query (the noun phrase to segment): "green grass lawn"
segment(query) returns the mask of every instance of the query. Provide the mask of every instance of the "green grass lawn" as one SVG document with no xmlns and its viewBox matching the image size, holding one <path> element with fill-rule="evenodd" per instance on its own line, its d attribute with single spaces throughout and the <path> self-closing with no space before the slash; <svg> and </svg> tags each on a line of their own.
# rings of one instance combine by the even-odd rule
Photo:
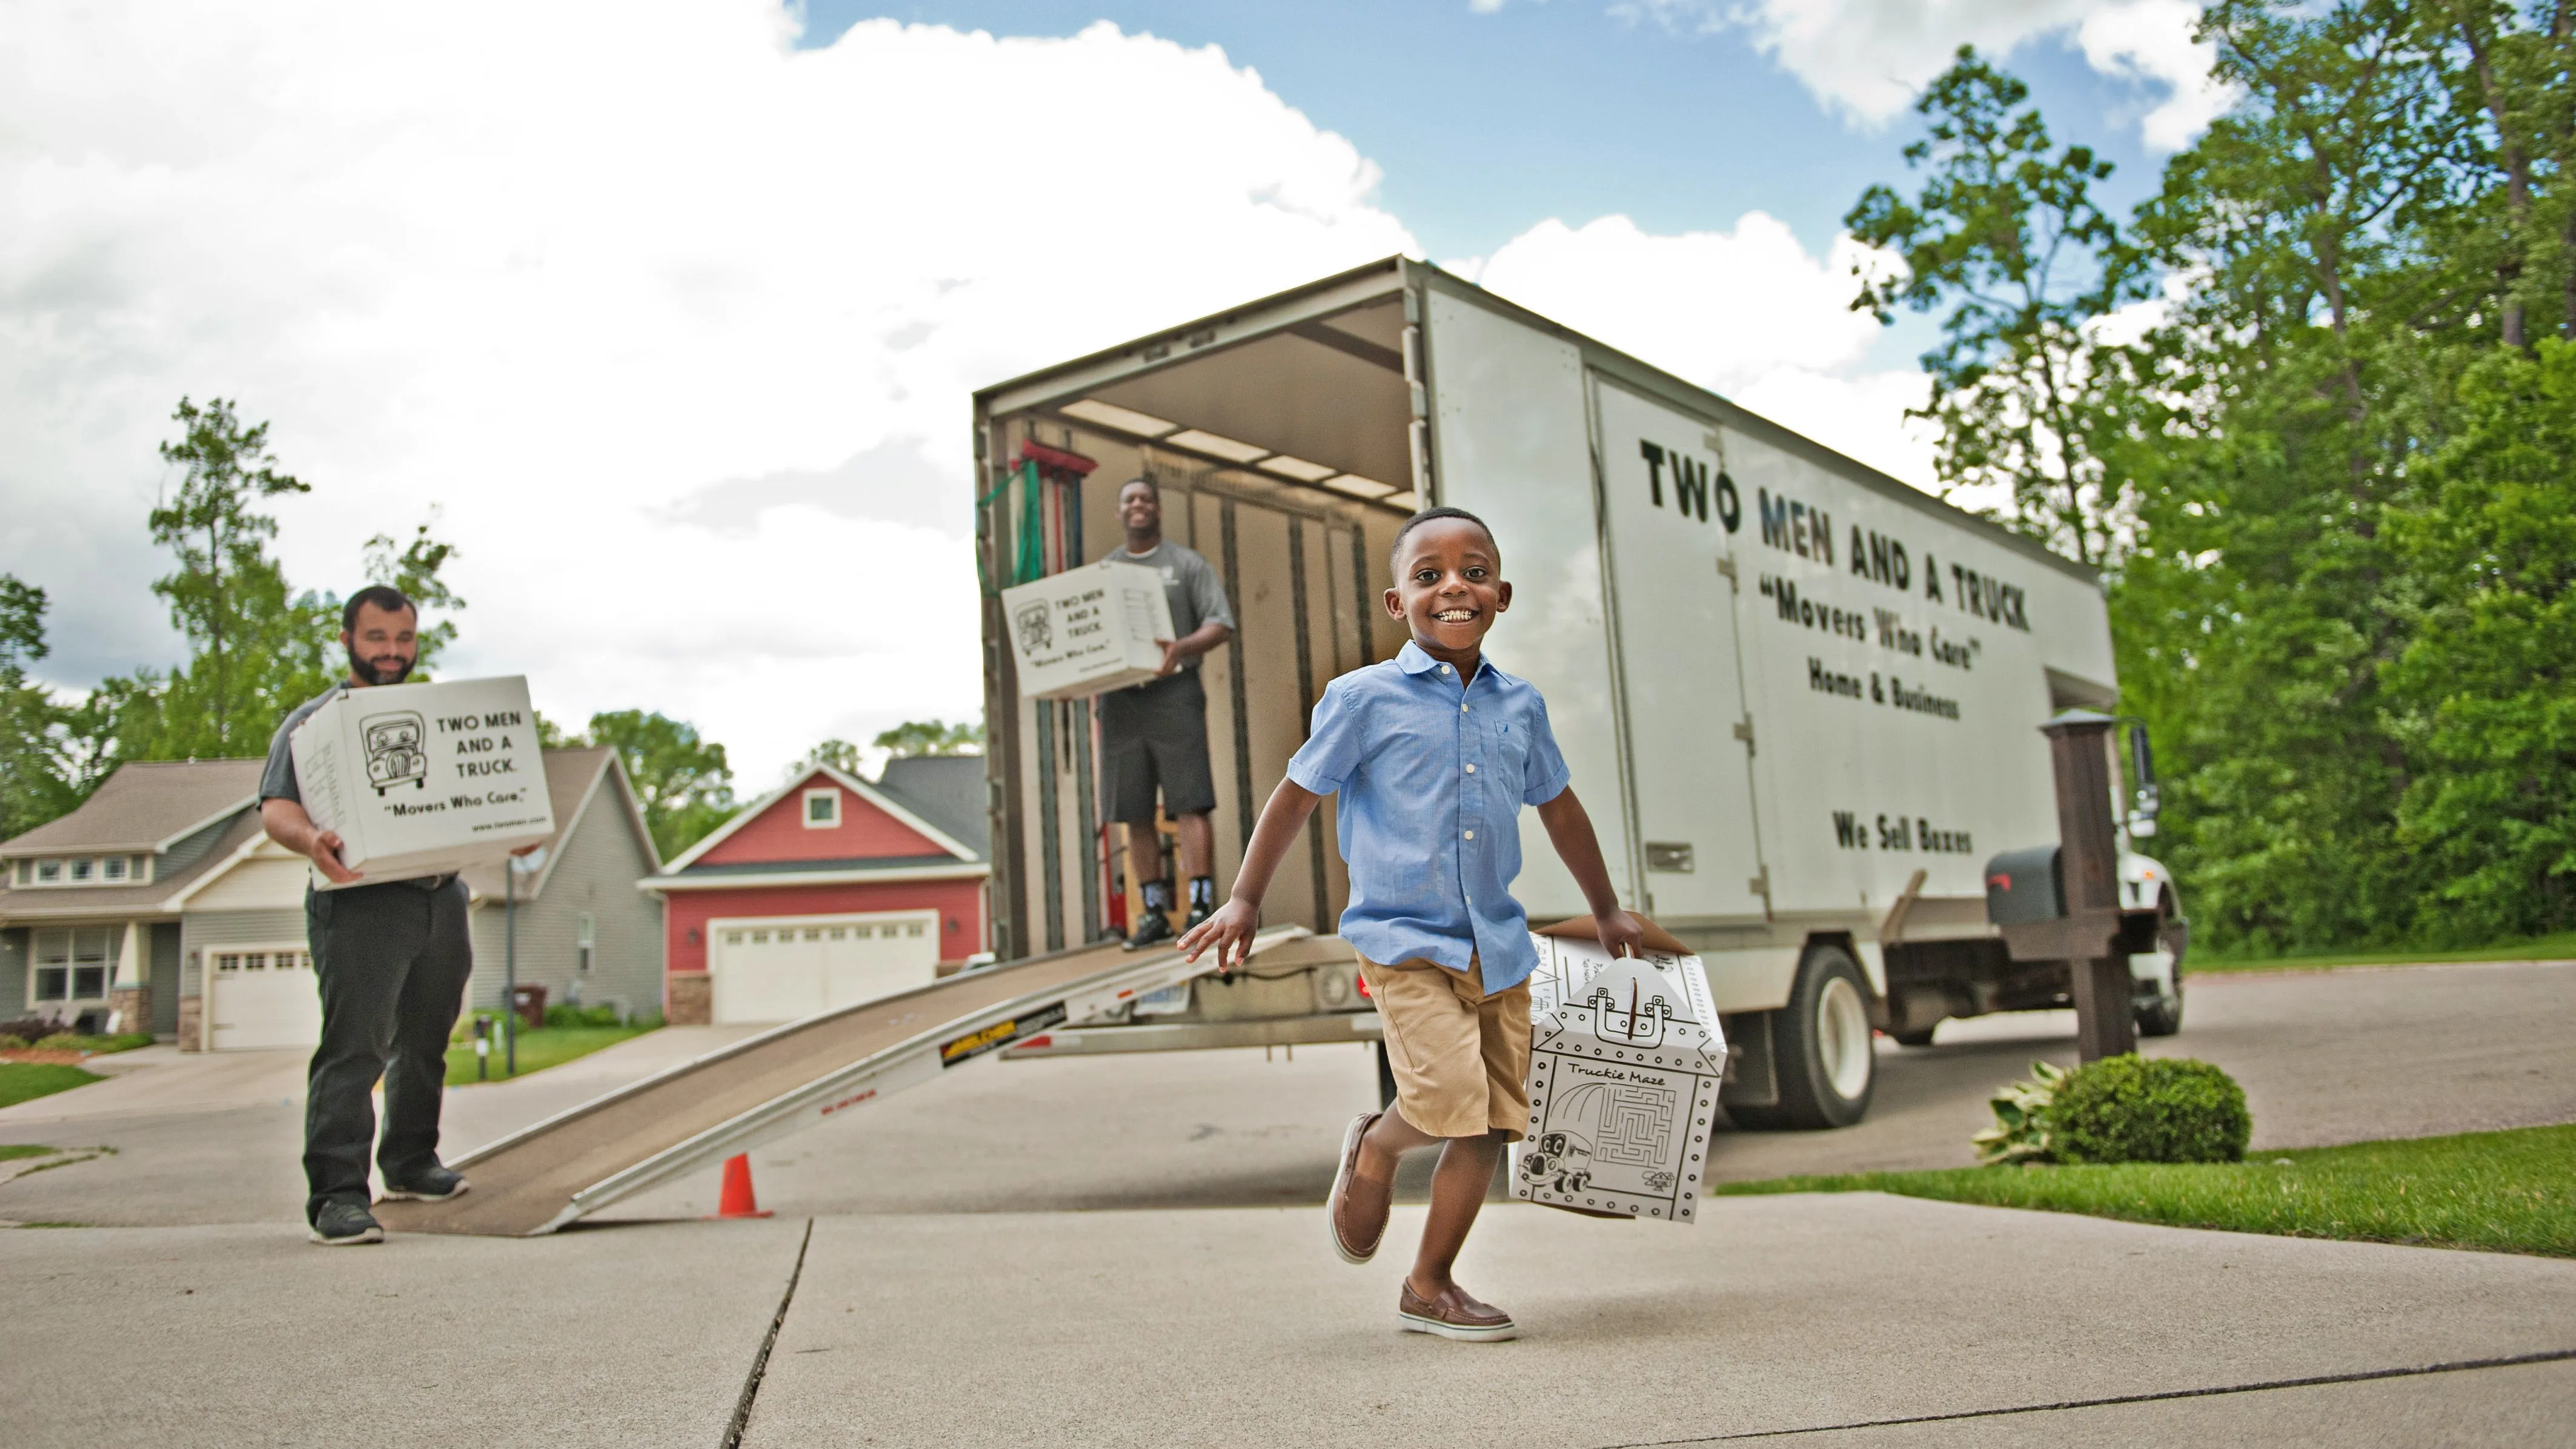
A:
<svg viewBox="0 0 2576 1449">
<path fill-rule="evenodd" d="M 1875 1191 L 1972 1204 L 2079 1213 L 2174 1226 L 2576 1257 L 2576 1124 L 2334 1147 L 2257 1152 L 2238 1164 L 1995 1167 L 1786 1178 L 1711 1186 L 1712 1196 L 1822 1191 Z"/>
<path fill-rule="evenodd" d="M 52 1155 L 58 1150 L 50 1146 L 31 1144 L 0 1144 L 0 1161 L 5 1161 Z"/>
<path fill-rule="evenodd" d="M 652 1026 L 611 1026 L 607 1027 L 569 1027 L 522 1030 L 518 1035 L 516 1057 L 519 1077 L 555 1066 L 650 1031 Z M 478 1080 L 474 1046 L 470 1039 L 450 1045 L 447 1058 L 447 1084 L 451 1086 L 470 1084 Z M 504 1044 L 497 1036 L 493 1041 L 489 1069 L 491 1081 L 504 1080 Z"/>
<path fill-rule="evenodd" d="M 2344 966 L 2431 964 L 2510 960 L 2576 960 L 2576 933 L 2562 933 L 2458 951 L 2429 950 L 2266 958 L 2221 958 L 2193 951 L 2186 958 L 2186 973 L 2203 973 L 2329 969 Z"/>
<path fill-rule="evenodd" d="M 101 1080 L 99 1076 L 72 1065 L 17 1063 L 0 1063 L 0 1107 L 9 1106 Z"/>
</svg>

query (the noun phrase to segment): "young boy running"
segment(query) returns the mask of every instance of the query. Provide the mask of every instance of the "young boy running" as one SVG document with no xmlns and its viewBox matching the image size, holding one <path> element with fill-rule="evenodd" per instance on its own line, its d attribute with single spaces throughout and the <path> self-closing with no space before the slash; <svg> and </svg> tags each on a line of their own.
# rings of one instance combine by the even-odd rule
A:
<svg viewBox="0 0 2576 1449">
<path fill-rule="evenodd" d="M 1261 900 L 1277 867 L 1323 796 L 1339 792 L 1338 843 L 1349 868 L 1350 901 L 1340 923 L 1383 1019 L 1385 1048 L 1399 1091 L 1393 1112 L 1361 1114 L 1347 1131 L 1326 1220 L 1335 1248 L 1347 1262 L 1368 1262 L 1383 1238 L 1399 1156 L 1418 1147 L 1441 1146 L 1423 1238 L 1399 1298 L 1400 1327 L 1473 1342 L 1513 1338 L 1514 1320 L 1466 1292 L 1450 1275 L 1507 1143 L 1521 1138 L 1530 1111 L 1524 1088 L 1531 1038 L 1528 980 L 1537 964 L 1524 909 L 1508 893 L 1520 867 L 1518 808 L 1532 804 L 1591 907 L 1601 942 L 1614 954 L 1642 949 L 1642 926 L 1618 905 L 1593 829 L 1572 789 L 1538 690 L 1481 657 L 1482 640 L 1513 599 L 1491 531 L 1471 513 L 1443 506 L 1414 514 L 1397 533 L 1384 605 L 1412 634 L 1396 658 L 1334 679 L 1315 708 L 1310 735 L 1263 811 L 1228 903 L 1178 943 L 1193 961 L 1208 948 L 1236 960 L 1256 930 Z"/>
</svg>

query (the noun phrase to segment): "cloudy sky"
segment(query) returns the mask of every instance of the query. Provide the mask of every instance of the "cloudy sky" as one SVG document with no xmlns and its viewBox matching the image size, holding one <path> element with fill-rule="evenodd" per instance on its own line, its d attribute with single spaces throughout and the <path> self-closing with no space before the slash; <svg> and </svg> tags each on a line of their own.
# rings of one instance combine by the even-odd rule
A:
<svg viewBox="0 0 2576 1449">
<path fill-rule="evenodd" d="M 147 584 L 164 569 L 143 520 L 168 478 L 154 451 L 180 395 L 234 397 L 313 492 L 277 507 L 290 578 L 346 592 L 366 537 L 438 516 L 468 608 L 450 673 L 528 673 L 542 709 L 568 722 L 609 707 L 660 708 L 724 741 L 754 791 L 815 740 L 979 710 L 966 463 L 971 388 L 1395 251 L 1424 256 L 1916 482 L 1927 478 L 1925 445 L 1902 425 L 1926 332 L 1853 318 L 1840 216 L 1869 181 L 1901 178 L 1909 97 L 1965 41 L 2013 58 L 2061 129 L 2101 144 L 2131 196 L 2214 109 L 2184 0 L 1108 0 L 871 4 L 839 0 L 451 0 L 442 6 L 88 1 L 0 8 L 0 564 L 53 596 L 51 681 L 67 689 L 185 654 Z"/>
</svg>

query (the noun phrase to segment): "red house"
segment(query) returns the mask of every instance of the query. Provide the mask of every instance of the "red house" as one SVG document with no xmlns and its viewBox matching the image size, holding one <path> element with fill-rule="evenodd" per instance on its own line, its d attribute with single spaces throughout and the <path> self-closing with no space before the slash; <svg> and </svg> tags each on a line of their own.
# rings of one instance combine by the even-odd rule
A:
<svg viewBox="0 0 2576 1449">
<path fill-rule="evenodd" d="M 892 759 L 876 784 L 820 765 L 752 804 L 642 884 L 665 902 L 666 964 L 664 1010 L 671 1023 L 785 1021 L 925 984 L 986 949 L 988 855 L 984 760 L 969 756 Z"/>
</svg>

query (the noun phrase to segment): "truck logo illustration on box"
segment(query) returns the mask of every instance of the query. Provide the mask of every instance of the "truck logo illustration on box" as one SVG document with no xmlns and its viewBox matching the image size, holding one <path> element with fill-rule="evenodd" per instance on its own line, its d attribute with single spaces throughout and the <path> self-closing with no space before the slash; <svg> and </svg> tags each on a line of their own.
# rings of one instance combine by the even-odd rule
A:
<svg viewBox="0 0 2576 1449">
<path fill-rule="evenodd" d="M 1047 600 L 1036 599 L 1019 606 L 1013 616 L 1021 652 L 1033 655 L 1050 650 L 1053 643 L 1051 606 Z"/>
<path fill-rule="evenodd" d="M 555 829 L 526 681 L 513 677 L 343 689 L 309 715 L 290 739 L 290 750 L 306 810 L 318 825 L 342 837 L 341 860 L 367 883 L 448 874 L 472 865 L 496 863 L 514 849 L 550 840 Z M 315 871 L 316 889 L 336 888 Z"/>
<path fill-rule="evenodd" d="M 360 726 L 366 754 L 368 780 L 380 798 L 395 786 L 410 782 L 416 789 L 426 789 L 428 765 L 421 748 L 424 735 L 423 720 L 417 713 L 403 712 L 368 717 Z"/>
</svg>

